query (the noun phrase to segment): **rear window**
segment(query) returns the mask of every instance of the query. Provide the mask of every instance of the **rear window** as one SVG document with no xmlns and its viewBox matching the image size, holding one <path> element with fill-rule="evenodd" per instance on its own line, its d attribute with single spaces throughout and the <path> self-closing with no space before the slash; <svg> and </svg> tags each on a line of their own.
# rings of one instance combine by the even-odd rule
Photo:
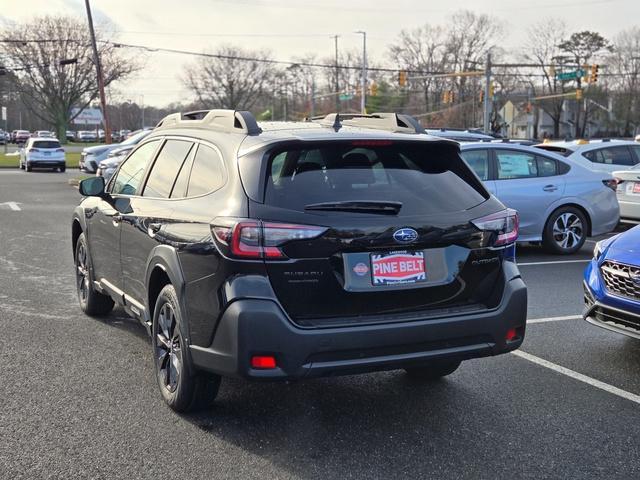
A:
<svg viewBox="0 0 640 480">
<path fill-rule="evenodd" d="M 61 148 L 59 141 L 35 141 L 32 146 L 33 148 L 50 149 Z"/>
<path fill-rule="evenodd" d="M 440 143 L 382 142 L 356 142 L 333 142 L 302 148 L 294 148 L 277 151 L 271 156 L 265 192 L 265 203 L 278 207 L 303 211 L 306 205 L 325 202 L 358 201 L 379 201 L 402 202 L 401 215 L 419 215 L 457 211 L 470 208 L 486 200 L 489 196 L 485 189 L 471 172 L 452 145 Z"/>
</svg>

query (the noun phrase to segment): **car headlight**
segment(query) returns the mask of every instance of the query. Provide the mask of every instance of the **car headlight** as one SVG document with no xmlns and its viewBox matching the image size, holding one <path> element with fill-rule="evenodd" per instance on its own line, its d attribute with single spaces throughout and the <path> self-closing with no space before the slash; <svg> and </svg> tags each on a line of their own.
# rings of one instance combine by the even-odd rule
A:
<svg viewBox="0 0 640 480">
<path fill-rule="evenodd" d="M 596 243 L 594 249 L 593 255 L 595 260 L 598 260 L 602 254 L 602 253 L 604 249 L 603 242 L 602 240 L 597 242 Z"/>
</svg>

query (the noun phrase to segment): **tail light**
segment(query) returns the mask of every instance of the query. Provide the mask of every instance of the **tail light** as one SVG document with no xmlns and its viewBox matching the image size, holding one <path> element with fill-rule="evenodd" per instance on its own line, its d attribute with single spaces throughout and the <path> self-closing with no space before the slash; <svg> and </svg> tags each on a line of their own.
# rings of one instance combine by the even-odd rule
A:
<svg viewBox="0 0 640 480">
<path fill-rule="evenodd" d="M 510 244 L 516 241 L 518 236 L 519 222 L 519 216 L 516 210 L 510 209 L 505 210 L 473 220 L 472 223 L 479 229 L 484 232 L 495 234 L 495 239 L 491 246 L 501 246 Z"/>
<path fill-rule="evenodd" d="M 623 182 L 623 180 L 616 178 L 612 178 L 614 179 L 608 179 L 602 180 L 602 183 L 607 187 L 615 191 L 617 190 L 618 183 L 619 184 Z"/>
<path fill-rule="evenodd" d="M 54 151 L 59 152 L 64 152 L 64 149 L 62 148 L 58 148 Z"/>
<path fill-rule="evenodd" d="M 326 227 L 269 222 L 249 220 L 223 219 L 215 219 L 211 228 L 213 236 L 219 245 L 223 249 L 223 253 L 235 258 L 246 259 L 264 259 L 281 260 L 287 258 L 281 249 L 287 242 L 313 239 L 318 237 L 326 231 Z"/>
<path fill-rule="evenodd" d="M 27 151 L 30 153 L 35 152 L 39 152 L 40 150 L 36 148 L 31 148 Z"/>
</svg>

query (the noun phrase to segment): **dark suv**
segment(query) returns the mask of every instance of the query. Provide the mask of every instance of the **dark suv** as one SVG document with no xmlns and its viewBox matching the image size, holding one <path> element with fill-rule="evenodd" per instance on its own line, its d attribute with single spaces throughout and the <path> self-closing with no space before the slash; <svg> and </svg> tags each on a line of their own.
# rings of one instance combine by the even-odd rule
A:
<svg viewBox="0 0 640 480">
<path fill-rule="evenodd" d="M 519 217 L 490 195 L 461 157 L 457 143 L 427 136 L 413 118 L 395 113 L 366 116 L 329 115 L 326 119 L 306 122 L 258 124 L 249 112 L 215 110 L 170 115 L 128 156 L 106 186 L 102 177 L 89 178 L 79 185 L 84 198 L 73 214 L 72 232 L 80 306 L 88 315 L 106 315 L 116 302 L 143 323 L 151 334 L 156 374 L 163 397 L 172 408 L 183 412 L 214 400 L 222 375 L 259 380 L 286 380 L 397 369 L 427 381 L 453 373 L 462 360 L 508 352 L 519 347 L 524 339 L 527 293 L 513 257 Z"/>
</svg>

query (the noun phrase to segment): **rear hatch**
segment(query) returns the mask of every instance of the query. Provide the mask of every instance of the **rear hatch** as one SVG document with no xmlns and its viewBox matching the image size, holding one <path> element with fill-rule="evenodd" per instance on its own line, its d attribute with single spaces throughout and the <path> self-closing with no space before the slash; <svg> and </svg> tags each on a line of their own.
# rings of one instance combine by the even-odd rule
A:
<svg viewBox="0 0 640 480">
<path fill-rule="evenodd" d="M 249 216 L 258 222 L 248 224 L 234 243 L 241 250 L 252 251 L 252 240 L 262 245 L 266 267 L 273 289 L 286 312 L 296 323 L 307 326 L 324 326 L 362 322 L 402 320 L 419 312 L 443 315 L 488 308 L 500 300 L 491 296 L 500 282 L 501 250 L 484 248 L 499 243 L 512 243 L 513 237 L 506 236 L 501 221 L 507 221 L 507 210 L 487 192 L 479 180 L 460 158 L 457 145 L 443 141 L 357 141 L 291 142 L 279 145 L 250 158 L 241 158 L 240 170 L 250 198 Z M 262 170 L 260 183 L 246 178 Z M 511 210 L 511 230 L 517 230 L 515 215 Z M 250 185 L 258 185 L 254 192 Z"/>
<path fill-rule="evenodd" d="M 64 150 L 58 140 L 37 140 L 33 142 L 29 150 L 32 159 L 45 160 L 54 160 L 58 161 L 64 158 Z"/>
</svg>

